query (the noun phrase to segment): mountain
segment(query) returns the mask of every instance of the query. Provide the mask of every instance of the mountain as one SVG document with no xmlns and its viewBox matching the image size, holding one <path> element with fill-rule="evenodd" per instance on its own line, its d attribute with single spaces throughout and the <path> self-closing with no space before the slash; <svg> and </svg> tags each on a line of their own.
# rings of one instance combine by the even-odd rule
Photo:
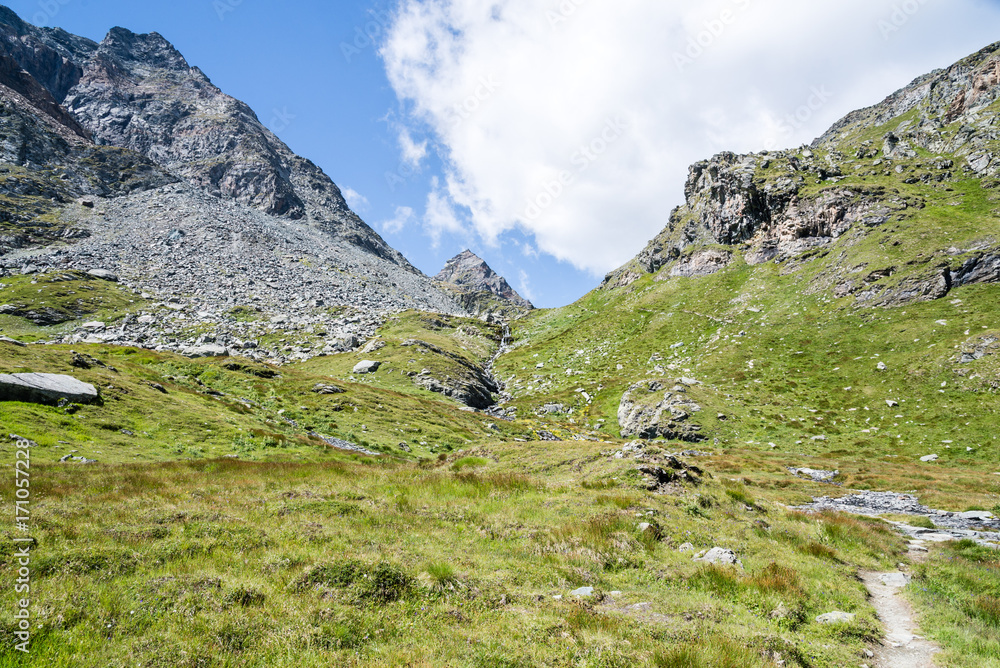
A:
<svg viewBox="0 0 1000 668">
<path fill-rule="evenodd" d="M 513 313 L 529 311 L 534 308 L 531 303 L 520 296 L 503 277 L 498 274 L 483 260 L 469 250 L 465 250 L 448 261 L 443 269 L 433 278 L 457 294 L 456 299 L 467 309 L 476 314 L 508 311 L 513 307 Z"/>
<path fill-rule="evenodd" d="M 354 336 L 368 337 L 389 312 L 410 308 L 447 313 L 468 313 L 451 292 L 421 273 L 349 209 L 338 187 L 313 163 L 295 154 L 266 128 L 247 105 L 222 92 L 158 33 L 140 35 L 115 27 L 100 44 L 59 30 L 30 26 L 5 7 L 0 7 L 0 270 L 8 273 L 101 270 L 114 274 L 124 285 L 158 303 L 183 303 L 186 308 L 159 318 L 155 326 L 126 320 L 113 340 L 183 350 L 205 337 L 192 335 L 199 328 L 212 327 L 218 342 L 234 351 L 281 328 L 283 318 L 298 328 L 320 327 L 346 308 L 354 314 L 332 319 L 331 338 L 310 350 L 336 349 Z M 253 349 L 246 354 L 281 361 L 302 352 Z M 249 323 L 232 319 L 234 308 L 256 313 Z"/>
<path fill-rule="evenodd" d="M 973 460 L 1000 456 L 990 422 L 995 419 L 1000 381 L 1000 323 L 995 306 L 1000 292 L 1000 44 L 992 45 L 945 69 L 920 78 L 875 106 L 849 114 L 808 147 L 751 154 L 722 153 L 692 166 L 685 187 L 686 203 L 673 211 L 665 228 L 638 254 L 577 303 L 514 324 L 514 348 L 495 365 L 521 414 L 540 411 L 555 401 L 561 414 L 615 436 L 671 439 L 823 453 L 924 455 L 953 440 L 957 429 Z M 889 424 L 893 441 L 873 437 Z M 961 428 L 954 425 L 953 414 L 964 415 Z M 905 400 L 910 410 L 893 410 Z"/>
<path fill-rule="evenodd" d="M 858 306 L 888 306 L 944 297 L 957 286 L 1000 280 L 1000 243 L 995 235 L 995 208 L 990 205 L 1000 181 L 1000 137 L 997 130 L 1000 90 L 1000 44 L 993 45 L 946 69 L 920 78 L 876 106 L 850 114 L 807 148 L 746 155 L 724 153 L 692 166 L 685 188 L 686 204 L 671 213 L 669 225 L 632 261 L 606 278 L 605 287 L 624 287 L 647 273 L 661 278 L 703 276 L 743 263 L 754 266 L 769 262 L 783 264 L 787 272 L 799 271 L 806 263 L 826 267 L 808 289 L 843 297 L 851 294 Z M 982 223 L 980 231 L 958 245 L 935 233 L 934 221 L 951 217 L 958 206 Z M 976 193 L 968 193 L 955 186 L 975 186 Z M 863 252 L 884 252 L 884 260 Z"/>
<path fill-rule="evenodd" d="M 472 252 L 461 253 L 433 280 L 407 267 L 337 204 L 335 187 L 316 175 L 316 197 L 300 188 L 311 172 L 255 125 L 249 112 L 217 91 L 160 37 L 114 30 L 102 44 L 26 24 L 0 10 L 0 375 L 0 450 L 23 462 L 5 488 L 20 500 L 2 528 L 14 547 L 0 551 L 0 567 L 21 569 L 30 555 L 32 600 L 9 588 L 1 605 L 19 612 L 3 626 L 5 663 L 80 666 L 536 666 L 781 666 L 930 665 L 986 666 L 998 657 L 1000 396 L 1000 182 L 997 177 L 1000 46 L 990 47 L 842 120 L 810 146 L 758 154 L 723 153 L 691 167 L 685 200 L 646 248 L 573 305 L 536 311 Z"/>
</svg>

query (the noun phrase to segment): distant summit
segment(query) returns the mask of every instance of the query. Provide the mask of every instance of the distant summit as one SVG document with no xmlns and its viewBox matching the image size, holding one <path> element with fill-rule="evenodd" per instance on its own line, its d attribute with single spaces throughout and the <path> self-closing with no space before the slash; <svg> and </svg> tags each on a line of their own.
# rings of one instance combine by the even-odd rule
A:
<svg viewBox="0 0 1000 668">
<path fill-rule="evenodd" d="M 448 261 L 440 273 L 435 276 L 435 280 L 457 289 L 459 294 L 456 298 L 469 310 L 480 314 L 497 311 L 504 311 L 511 306 L 521 309 L 530 310 L 534 308 L 530 302 L 519 295 L 502 276 L 496 273 L 485 261 L 470 250 L 465 250 Z"/>
</svg>

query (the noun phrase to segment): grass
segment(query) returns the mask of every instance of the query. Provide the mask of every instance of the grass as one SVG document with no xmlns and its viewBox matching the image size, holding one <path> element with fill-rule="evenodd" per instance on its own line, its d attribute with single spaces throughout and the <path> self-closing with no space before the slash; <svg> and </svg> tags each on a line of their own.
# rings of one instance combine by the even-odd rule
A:
<svg viewBox="0 0 1000 668">
<path fill-rule="evenodd" d="M 37 605 L 30 665 L 77 666 L 141 665 L 268 666 L 503 665 L 564 665 L 703 665 L 773 665 L 773 651 L 794 665 L 839 666 L 859 655 L 870 629 L 866 626 L 833 634 L 812 619 L 835 608 L 873 617 L 853 570 L 873 562 L 887 567 L 902 551 L 902 541 L 879 525 L 831 515 L 804 520 L 763 499 L 752 511 L 713 481 L 675 495 L 654 495 L 628 480 L 632 465 L 603 452 L 601 443 L 497 444 L 474 474 L 453 466 L 467 456 L 456 454 L 432 465 L 386 460 L 341 460 L 307 464 L 279 458 L 259 463 L 230 460 L 104 465 L 70 469 L 40 462 L 32 467 L 34 549 L 32 585 Z M 747 570 L 703 568 L 676 547 L 691 540 L 702 550 L 719 543 L 737 550 Z M 836 545 L 842 561 L 834 563 L 795 549 L 817 535 Z M 617 491 L 629 504 L 603 504 L 607 491 L 580 486 L 580 477 L 620 480 Z M 695 494 L 712 497 L 711 520 L 689 516 L 684 510 Z M 660 539 L 647 540 L 638 530 L 637 508 L 664 529 Z M 573 600 L 567 592 L 585 584 L 598 590 L 592 599 Z M 1 665 L 28 665 L 5 645 Z M 707 637 L 726 637 L 729 644 L 706 643 Z M 14 605 L 9 589 L 0 604 Z M 9 567 L 12 549 L 0 556 Z"/>
<path fill-rule="evenodd" d="M 75 367 L 69 346 L 17 346 L 1 343 L 0 373 L 43 372 L 72 375 L 99 388 L 104 404 L 81 407 L 71 414 L 62 408 L 12 402 L 0 404 L 0 417 L 7 432 L 18 433 L 39 443 L 36 460 L 52 463 L 71 451 L 105 463 L 211 458 L 233 455 L 252 460 L 271 457 L 276 453 L 308 461 L 323 461 L 335 453 L 312 433 L 343 439 L 390 456 L 413 458 L 461 449 L 470 444 L 502 439 L 514 427 L 460 410 L 437 394 L 427 398 L 376 389 L 360 383 L 337 380 L 347 391 L 337 395 L 319 395 L 310 391 L 315 385 L 332 379 L 292 368 L 280 369 L 236 359 L 191 360 L 177 355 L 111 346 L 73 345 L 73 351 L 91 356 L 106 366 Z M 11 452 L 11 446 L 0 444 L 0 452 Z"/>
<path fill-rule="evenodd" d="M 922 612 L 920 621 L 925 633 L 946 648 L 937 661 L 943 666 L 963 666 L 972 665 L 988 667 L 1000 665 L 1000 554 L 996 550 L 981 547 L 969 539 L 937 548 L 927 562 L 917 565 L 908 593 L 915 601 Z"/>
</svg>

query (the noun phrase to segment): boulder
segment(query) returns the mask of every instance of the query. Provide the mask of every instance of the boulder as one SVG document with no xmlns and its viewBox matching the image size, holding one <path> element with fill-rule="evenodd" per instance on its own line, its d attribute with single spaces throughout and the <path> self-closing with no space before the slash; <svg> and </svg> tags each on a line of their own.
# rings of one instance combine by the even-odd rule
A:
<svg viewBox="0 0 1000 668">
<path fill-rule="evenodd" d="M 118 276 L 112 272 L 104 269 L 92 269 L 87 272 L 88 275 L 95 278 L 112 282 L 118 282 L 119 280 Z"/>
<path fill-rule="evenodd" d="M 61 399 L 71 403 L 86 404 L 97 402 L 99 398 L 98 390 L 92 385 L 81 381 L 71 376 L 39 373 L 23 373 L 10 375 L 0 375 L 0 401 L 18 401 L 32 403 L 57 404 Z"/>
<path fill-rule="evenodd" d="M 816 621 L 821 624 L 830 624 L 851 623 L 855 618 L 855 614 L 838 611 L 827 613 L 817 617 Z"/>
<path fill-rule="evenodd" d="M 714 547 L 702 556 L 693 560 L 703 562 L 710 564 L 727 565 L 740 565 L 740 561 L 732 550 L 718 547 Z"/>
<path fill-rule="evenodd" d="M 17 340 L 4 336 L 0 336 L 0 343 L 5 343 L 13 345 L 19 347 L 26 347 L 27 344 Z"/>
<path fill-rule="evenodd" d="M 366 360 L 360 362 L 353 368 L 352 373 L 357 374 L 364 374 L 375 373 L 381 365 L 381 361 L 370 361 Z"/>
<path fill-rule="evenodd" d="M 312 392 L 317 394 L 326 395 L 343 393 L 346 391 L 338 386 L 320 383 L 313 387 Z"/>
<path fill-rule="evenodd" d="M 216 357 L 222 357 L 229 356 L 229 351 L 226 347 L 216 344 L 204 344 L 206 345 L 195 346 L 187 348 L 183 351 L 183 355 L 193 358 Z"/>
</svg>

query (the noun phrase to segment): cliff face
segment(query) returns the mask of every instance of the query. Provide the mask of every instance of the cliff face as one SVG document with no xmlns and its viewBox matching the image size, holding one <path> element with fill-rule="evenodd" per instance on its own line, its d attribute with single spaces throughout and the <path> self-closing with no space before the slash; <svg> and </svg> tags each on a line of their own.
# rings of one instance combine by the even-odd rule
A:
<svg viewBox="0 0 1000 668">
<path fill-rule="evenodd" d="M 129 149 L 212 195 L 234 200 L 270 215 L 300 221 L 412 272 L 417 271 L 349 208 L 338 188 L 318 166 L 294 153 L 261 123 L 251 108 L 219 90 L 197 67 L 191 67 L 178 51 L 158 33 L 139 35 L 122 28 L 113 28 L 100 44 L 65 32 L 27 25 L 6 8 L 0 8 L 0 80 L 32 101 L 39 112 L 47 114 L 72 131 L 101 145 Z"/>
<path fill-rule="evenodd" d="M 650 273 L 660 278 L 704 276 L 733 265 L 775 262 L 794 272 L 813 259 L 827 265 L 811 281 L 810 290 L 830 290 L 837 298 L 853 295 L 860 306 L 888 306 L 944 296 L 956 285 L 1000 280 L 994 268 L 1000 261 L 994 203 L 1000 160 L 1000 44 L 995 44 L 950 67 L 920 78 L 878 105 L 850 114 L 807 148 L 747 155 L 724 153 L 692 166 L 685 188 L 685 204 L 672 212 L 667 226 L 636 258 L 604 279 L 604 288 L 624 287 Z M 971 204 L 970 215 L 983 217 L 982 234 L 957 245 L 933 222 Z M 895 250 L 878 259 L 873 247 L 888 245 Z"/>
</svg>

